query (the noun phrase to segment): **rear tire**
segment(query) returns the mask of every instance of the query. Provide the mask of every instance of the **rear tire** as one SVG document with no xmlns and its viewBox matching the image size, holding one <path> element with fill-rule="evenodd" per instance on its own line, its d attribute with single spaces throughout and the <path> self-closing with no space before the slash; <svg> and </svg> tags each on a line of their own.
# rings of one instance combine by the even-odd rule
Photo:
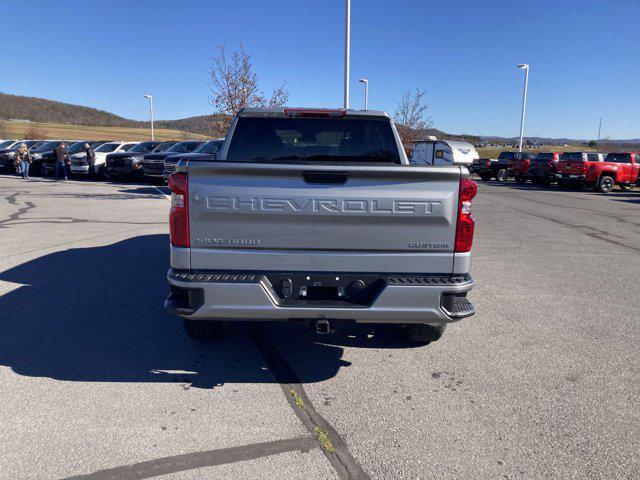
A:
<svg viewBox="0 0 640 480">
<path fill-rule="evenodd" d="M 516 176 L 515 178 L 515 182 L 519 185 L 524 185 L 528 182 L 527 181 L 526 177 L 520 176 Z"/>
<path fill-rule="evenodd" d="M 227 330 L 227 325 L 225 321 L 194 320 L 183 318 L 183 322 L 184 330 L 191 339 L 202 341 L 212 340 L 223 336 Z"/>
<path fill-rule="evenodd" d="M 412 343 L 428 344 L 440 339 L 446 328 L 447 323 L 443 323 L 436 326 L 425 324 L 407 324 L 404 330 L 404 335 L 407 340 Z"/>
<path fill-rule="evenodd" d="M 604 193 L 610 193 L 613 189 L 615 183 L 614 179 L 610 176 L 606 175 L 602 175 L 604 176 L 601 176 L 597 184 L 598 190 L 599 192 Z"/>
<path fill-rule="evenodd" d="M 533 181 L 532 181 L 536 186 L 541 187 L 548 187 L 551 183 L 549 179 L 545 177 L 546 178 L 537 178 Z"/>
<path fill-rule="evenodd" d="M 503 183 L 507 181 L 508 177 L 507 170 L 505 169 L 501 169 L 496 172 L 496 180 L 499 182 Z"/>
</svg>

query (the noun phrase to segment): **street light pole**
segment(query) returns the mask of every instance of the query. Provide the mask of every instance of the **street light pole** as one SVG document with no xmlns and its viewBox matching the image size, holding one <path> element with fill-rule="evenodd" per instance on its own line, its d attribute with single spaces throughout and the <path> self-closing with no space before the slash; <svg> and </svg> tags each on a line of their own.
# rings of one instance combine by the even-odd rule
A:
<svg viewBox="0 0 640 480">
<path fill-rule="evenodd" d="M 524 129 L 524 125 L 526 106 L 526 101 L 528 84 L 529 66 L 528 64 L 519 64 L 518 68 L 525 70 L 525 78 L 524 87 L 522 108 L 521 117 L 520 136 L 519 141 L 519 152 L 523 151 L 522 150 L 523 138 Z"/>
<path fill-rule="evenodd" d="M 599 120 L 599 125 L 597 141 L 597 153 L 599 153 L 600 140 L 601 136 L 602 118 L 601 116 Z"/>
<path fill-rule="evenodd" d="M 150 116 L 151 134 L 151 140 L 154 141 L 154 128 L 153 107 L 153 99 L 152 95 L 144 95 L 145 98 L 149 99 Z"/>
<path fill-rule="evenodd" d="M 368 87 L 369 87 L 368 83 L 368 79 L 362 78 L 358 80 L 360 81 L 358 82 L 364 83 L 365 89 L 364 105 L 364 109 L 365 111 L 368 110 Z"/>
<path fill-rule="evenodd" d="M 345 19 L 345 55 L 344 78 L 344 108 L 347 109 L 349 108 L 349 92 L 350 70 L 350 10 L 351 0 L 345 0 L 346 4 Z"/>
</svg>

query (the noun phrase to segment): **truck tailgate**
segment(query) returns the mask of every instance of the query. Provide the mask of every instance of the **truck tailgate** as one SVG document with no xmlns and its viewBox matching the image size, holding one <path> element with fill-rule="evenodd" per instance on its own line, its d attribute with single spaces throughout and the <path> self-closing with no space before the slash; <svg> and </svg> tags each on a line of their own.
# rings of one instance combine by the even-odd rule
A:
<svg viewBox="0 0 640 480">
<path fill-rule="evenodd" d="M 357 165 L 269 164 L 219 161 L 215 162 L 188 162 L 191 269 L 249 270 L 253 271 L 392 272 L 451 273 L 453 269 L 455 231 L 460 172 L 460 167 L 412 167 L 404 165 Z"/>
</svg>

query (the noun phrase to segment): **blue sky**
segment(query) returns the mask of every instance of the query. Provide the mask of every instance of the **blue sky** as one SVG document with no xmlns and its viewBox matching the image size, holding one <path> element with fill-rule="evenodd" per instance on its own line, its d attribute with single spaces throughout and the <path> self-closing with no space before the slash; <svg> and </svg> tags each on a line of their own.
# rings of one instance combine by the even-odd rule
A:
<svg viewBox="0 0 640 480">
<path fill-rule="evenodd" d="M 518 135 L 523 73 L 515 67 L 519 63 L 531 63 L 529 92 L 525 135 L 591 138 L 597 135 L 598 118 L 603 115 L 603 136 L 614 138 L 640 138 L 640 0 L 571 0 L 505 1 L 352 0 L 352 107 L 362 107 L 362 88 L 357 79 L 364 76 L 370 79 L 370 108 L 394 111 L 404 89 L 426 88 L 434 126 L 448 132 L 513 136 Z M 288 81 L 292 106 L 338 106 L 342 105 L 344 0 L 142 1 L 0 0 L 3 39 L 0 43 L 0 91 L 42 97 L 104 109 L 129 118 L 147 119 L 147 106 L 142 94 L 153 93 L 156 118 L 168 119 L 210 113 L 208 67 L 218 45 L 226 41 L 231 48 L 242 42 L 252 57 L 266 91 L 283 80 Z"/>
</svg>

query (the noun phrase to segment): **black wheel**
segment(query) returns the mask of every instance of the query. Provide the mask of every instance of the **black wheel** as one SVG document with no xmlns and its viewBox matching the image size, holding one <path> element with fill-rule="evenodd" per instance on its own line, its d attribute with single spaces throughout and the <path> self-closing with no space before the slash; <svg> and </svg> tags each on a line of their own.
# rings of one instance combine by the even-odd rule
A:
<svg viewBox="0 0 640 480">
<path fill-rule="evenodd" d="M 515 179 L 516 183 L 520 185 L 523 185 L 527 183 L 527 181 L 526 177 L 520 176 L 516 176 Z"/>
<path fill-rule="evenodd" d="M 404 330 L 405 337 L 409 342 L 414 343 L 428 344 L 428 343 L 439 340 L 446 328 L 446 323 L 443 323 L 436 326 L 425 324 L 407 324 Z"/>
<path fill-rule="evenodd" d="M 481 174 L 480 176 L 481 180 L 486 181 L 490 181 L 491 179 L 491 174 Z"/>
<path fill-rule="evenodd" d="M 610 176 L 606 175 L 604 175 L 600 177 L 600 178 L 597 185 L 598 187 L 598 191 L 602 193 L 607 193 L 611 192 L 615 184 L 615 183 L 614 179 Z"/>
<path fill-rule="evenodd" d="M 99 179 L 103 179 L 107 178 L 107 175 L 108 173 L 105 165 L 101 165 L 98 170 L 97 177 Z"/>
<path fill-rule="evenodd" d="M 534 184 L 540 187 L 545 187 L 549 186 L 551 182 L 550 181 L 548 178 L 544 177 L 539 177 L 534 180 L 533 181 Z"/>
<path fill-rule="evenodd" d="M 633 187 L 630 185 L 620 185 L 621 190 L 624 192 L 630 191 Z"/>
<path fill-rule="evenodd" d="M 194 320 L 183 318 L 183 324 L 185 331 L 189 337 L 195 340 L 210 340 L 221 337 L 226 333 L 227 326 L 225 321 Z"/>
<path fill-rule="evenodd" d="M 507 170 L 505 169 L 501 169 L 496 172 L 496 180 L 500 182 L 506 182 L 508 177 Z"/>
</svg>

